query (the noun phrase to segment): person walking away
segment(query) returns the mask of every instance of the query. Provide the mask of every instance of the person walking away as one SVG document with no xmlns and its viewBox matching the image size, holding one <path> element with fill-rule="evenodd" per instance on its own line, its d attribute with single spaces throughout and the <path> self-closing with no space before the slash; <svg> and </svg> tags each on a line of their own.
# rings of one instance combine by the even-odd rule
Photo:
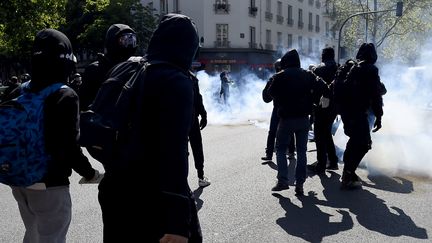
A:
<svg viewBox="0 0 432 243">
<path fill-rule="evenodd" d="M 266 147 L 265 152 L 266 156 L 262 157 L 261 156 L 261 160 L 267 161 L 271 161 L 273 156 L 274 149 L 277 129 L 279 120 L 278 113 L 277 115 L 278 106 L 275 101 L 273 103 L 273 107 L 270 120 L 270 124 L 268 133 Z M 273 101 L 273 98 L 269 93 L 269 88 L 271 85 L 274 77 L 271 77 L 266 84 L 266 85 L 262 92 L 262 97 L 264 102 L 268 103 Z M 289 144 L 288 151 L 288 159 L 295 159 L 295 140 L 293 134 Z M 274 64 L 274 68 L 276 73 L 282 71 L 280 61 L 282 60 L 278 59 Z"/>
<path fill-rule="evenodd" d="M 27 187 L 18 187 L 12 186 L 12 193 L 18 204 L 19 210 L 26 230 L 24 236 L 23 242 L 47 242 L 57 243 L 66 242 L 66 235 L 71 221 L 72 209 L 69 187 L 72 169 L 89 181 L 95 180 L 100 176 L 98 171 L 93 169 L 89 161 L 82 152 L 77 140 L 79 132 L 78 122 L 79 118 L 78 96 L 71 88 L 61 88 L 46 98 L 44 108 L 45 150 L 51 157 L 47 166 L 47 172 L 41 181 Z M 52 29 L 45 29 L 38 32 L 34 41 L 31 59 L 33 77 L 29 84 L 30 92 L 37 92 L 54 83 L 66 83 L 74 67 L 76 60 L 69 40 L 62 32 Z"/>
<path fill-rule="evenodd" d="M 303 185 L 306 179 L 306 169 L 307 159 L 306 155 L 308 138 L 309 122 L 309 116 L 312 111 L 313 101 L 324 94 L 328 98 L 329 91 L 327 86 L 324 81 L 315 78 L 312 73 L 301 68 L 298 52 L 294 48 L 285 54 L 281 59 L 281 66 L 283 70 L 274 76 L 274 79 L 269 91 L 275 102 L 279 105 L 278 114 L 280 118 L 277 131 L 276 140 L 276 151 L 278 171 L 277 178 L 277 184 L 271 189 L 274 191 L 279 191 L 288 189 L 288 170 L 286 154 L 291 134 L 294 134 L 296 140 L 297 160 L 295 175 L 296 183 L 295 191 L 298 196 L 303 195 Z"/>
<path fill-rule="evenodd" d="M 98 53 L 98 57 L 96 61 L 87 66 L 82 76 L 82 84 L 79 91 L 80 105 L 80 110 L 87 110 L 92 103 L 103 81 L 106 80 L 108 72 L 116 65 L 121 62 L 125 61 L 135 53 L 137 46 L 137 40 L 135 31 L 127 25 L 123 24 L 114 24 L 109 27 L 106 33 L 104 47 L 104 53 Z"/>
<path fill-rule="evenodd" d="M 189 17 L 178 14 L 167 14 L 162 19 L 151 37 L 147 53 L 147 59 L 150 63 L 156 61 L 160 63 L 148 67 L 142 76 L 137 77 L 137 84 L 134 95 L 128 133 L 118 152 L 117 158 L 105 165 L 106 173 L 99 186 L 99 201 L 102 211 L 104 242 L 202 242 L 202 238 L 195 201 L 188 184 L 188 139 L 194 111 L 194 82 L 189 71 L 199 46 L 199 39 L 195 25 Z M 138 198 L 144 198 L 145 203 Z"/>
<path fill-rule="evenodd" d="M 317 174 L 324 173 L 326 169 L 338 170 L 338 159 L 331 131 L 333 122 L 336 117 L 336 109 L 330 96 L 330 103 L 327 108 L 323 108 L 320 106 L 314 106 L 314 135 L 317 153 L 317 162 L 307 166 L 309 170 Z M 338 67 L 335 61 L 335 53 L 333 47 L 327 47 L 322 50 L 321 60 L 322 62 L 311 70 L 317 76 L 325 81 L 328 86 L 334 79 Z M 331 162 L 327 168 L 327 161 Z"/>
<path fill-rule="evenodd" d="M 228 73 L 227 71 L 222 71 L 220 75 L 221 84 L 220 91 L 220 95 L 221 99 L 223 96 L 224 104 L 228 104 L 228 100 L 230 95 L 230 85 L 232 82 L 233 81 L 229 80 Z"/>
<path fill-rule="evenodd" d="M 361 180 L 355 172 L 358 166 L 365 155 L 372 147 L 372 142 L 368 120 L 368 110 L 372 110 L 376 118 L 374 124 L 374 128 L 372 132 L 378 131 L 382 126 L 381 121 L 383 114 L 383 101 L 382 96 L 384 92 L 381 83 L 378 69 L 375 65 L 377 58 L 376 50 L 374 44 L 370 43 L 363 43 L 360 47 L 356 55 L 357 63 L 357 67 L 353 67 L 348 74 L 347 81 L 353 85 L 353 88 L 347 90 L 344 96 L 348 98 L 340 104 L 340 112 L 344 128 L 344 133 L 349 137 L 343 157 L 344 165 L 341 185 L 341 189 L 353 189 L 361 186 Z"/>
</svg>

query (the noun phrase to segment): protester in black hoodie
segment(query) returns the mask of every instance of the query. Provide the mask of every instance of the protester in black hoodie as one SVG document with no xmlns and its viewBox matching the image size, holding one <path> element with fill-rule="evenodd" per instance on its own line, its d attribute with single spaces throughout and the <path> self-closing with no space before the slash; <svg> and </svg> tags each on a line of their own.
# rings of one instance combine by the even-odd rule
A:
<svg viewBox="0 0 432 243">
<path fill-rule="evenodd" d="M 383 87 L 380 80 L 378 68 L 374 65 L 377 59 L 377 55 L 375 47 L 372 43 L 363 43 L 359 49 L 356 58 L 358 63 L 358 67 L 349 72 L 347 79 L 355 82 L 356 88 L 352 94 L 348 94 L 349 99 L 340 105 L 341 109 L 340 113 L 344 126 L 344 132 L 349 137 L 343 157 L 344 164 L 341 187 L 344 189 L 349 189 L 361 186 L 360 178 L 354 173 L 362 159 L 371 147 L 372 143 L 368 118 L 368 111 L 371 110 L 376 117 L 373 132 L 378 131 L 381 127 L 381 119 L 383 115 Z"/>
<path fill-rule="evenodd" d="M 139 81 L 134 98 L 133 109 L 130 125 L 130 132 L 117 160 L 106 165 L 106 174 L 99 187 L 99 200 L 102 210 L 104 229 L 104 242 L 188 242 L 201 242 L 202 240 L 195 202 L 188 184 L 188 137 L 194 113 L 194 82 L 189 71 L 193 60 L 198 50 L 199 40 L 195 25 L 188 16 L 176 14 L 168 14 L 162 18 L 149 43 L 147 58 L 149 62 L 156 61 L 162 61 L 167 63 L 154 65 L 148 68 L 145 75 L 137 77 Z"/>
<path fill-rule="evenodd" d="M 331 131 L 333 122 L 336 117 L 336 111 L 331 98 L 330 103 L 328 107 L 324 108 L 320 106 L 314 106 L 314 136 L 317 152 L 317 162 L 310 165 L 308 165 L 308 169 L 318 174 L 320 173 L 324 173 L 327 166 L 327 160 L 331 161 L 327 168 L 337 170 L 338 168 L 338 159 Z M 335 61 L 335 56 L 334 49 L 330 47 L 327 47 L 322 50 L 322 63 L 312 69 L 312 72 L 317 76 L 323 79 L 329 86 L 333 81 L 338 67 Z"/>
<path fill-rule="evenodd" d="M 28 187 L 12 187 L 12 192 L 17 202 L 26 230 L 23 242 L 65 242 L 67 233 L 71 219 L 71 201 L 69 189 L 69 178 L 73 170 L 88 180 L 96 179 L 99 175 L 98 171 L 93 169 L 87 158 L 83 154 L 78 144 L 79 124 L 79 110 L 78 97 L 74 90 L 69 88 L 62 88 L 48 96 L 45 101 L 44 112 L 45 144 L 47 153 L 52 157 L 48 164 L 47 172 L 41 181 Z M 37 33 L 34 42 L 31 60 L 32 66 L 32 79 L 30 83 L 30 92 L 37 92 L 54 83 L 66 83 L 70 75 L 74 69 L 75 61 L 70 41 L 63 33 L 52 29 L 45 29 Z"/>
<path fill-rule="evenodd" d="M 127 25 L 121 24 L 112 24 L 106 32 L 104 53 L 98 53 L 98 60 L 90 64 L 85 70 L 82 77 L 82 83 L 79 90 L 80 106 L 81 110 L 87 110 L 92 103 L 103 81 L 105 81 L 107 77 L 107 73 L 118 63 L 125 61 L 135 53 L 137 46 L 137 41 L 135 31 Z"/>
<path fill-rule="evenodd" d="M 272 189 L 274 191 L 279 191 L 288 189 L 288 170 L 286 152 L 291 139 L 291 134 L 294 133 L 296 144 L 297 160 L 295 176 L 296 180 L 296 187 L 295 189 L 296 195 L 303 195 L 303 185 L 306 179 L 306 169 L 307 159 L 306 155 L 308 138 L 309 122 L 309 117 L 312 111 L 313 102 L 324 94 L 328 97 L 329 93 L 327 85 L 321 80 L 317 80 L 311 72 L 305 70 L 300 67 L 300 59 L 297 51 L 294 49 L 287 52 L 281 59 L 281 66 L 283 70 L 275 75 L 272 83 L 269 89 L 270 94 L 278 105 L 278 109 L 279 121 L 276 138 L 276 156 L 278 168 L 277 183 Z"/>
</svg>

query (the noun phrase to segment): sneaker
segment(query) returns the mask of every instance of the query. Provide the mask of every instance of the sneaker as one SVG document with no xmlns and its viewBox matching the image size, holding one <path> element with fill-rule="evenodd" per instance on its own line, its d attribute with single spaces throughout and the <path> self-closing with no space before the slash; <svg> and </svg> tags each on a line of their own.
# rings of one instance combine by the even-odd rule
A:
<svg viewBox="0 0 432 243">
<path fill-rule="evenodd" d="M 327 170 L 338 170 L 339 168 L 337 163 L 335 164 L 331 164 L 326 167 Z"/>
<path fill-rule="evenodd" d="M 205 177 L 202 178 L 204 179 L 199 179 L 198 183 L 199 185 L 199 187 L 205 187 L 210 185 L 211 183 L 209 179 Z"/>
<path fill-rule="evenodd" d="M 266 155 L 265 157 L 261 157 L 261 160 L 267 161 L 271 161 L 272 160 L 272 156 L 270 156 Z"/>
<path fill-rule="evenodd" d="M 272 188 L 272 191 L 280 191 L 289 189 L 289 188 L 288 184 L 286 184 L 282 182 L 280 182 L 278 181 L 276 185 Z"/>
<path fill-rule="evenodd" d="M 315 162 L 315 163 L 308 165 L 307 166 L 308 170 L 309 170 L 314 173 L 316 174 L 320 174 L 325 173 L 325 168 L 322 168 L 318 166 L 318 162 Z"/>
<path fill-rule="evenodd" d="M 296 185 L 295 190 L 295 195 L 298 196 L 304 196 L 304 192 L 303 185 Z"/>
</svg>

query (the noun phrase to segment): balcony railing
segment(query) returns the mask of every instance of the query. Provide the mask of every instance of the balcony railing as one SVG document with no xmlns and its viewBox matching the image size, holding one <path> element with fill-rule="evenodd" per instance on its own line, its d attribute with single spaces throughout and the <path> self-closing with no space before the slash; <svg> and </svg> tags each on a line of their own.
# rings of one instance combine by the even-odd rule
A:
<svg viewBox="0 0 432 243">
<path fill-rule="evenodd" d="M 308 29 L 309 31 L 313 31 L 313 27 L 315 27 L 311 24 L 308 24 Z"/>
<path fill-rule="evenodd" d="M 222 3 L 218 3 L 214 4 L 214 10 L 216 14 L 228 14 L 230 10 L 230 4 Z"/>
<path fill-rule="evenodd" d="M 310 0 L 308 1 L 309 5 L 313 5 L 314 4 L 314 0 Z"/>
<path fill-rule="evenodd" d="M 265 12 L 265 18 L 266 20 L 271 22 L 273 18 L 273 14 L 270 12 Z"/>
<path fill-rule="evenodd" d="M 320 32 L 320 27 L 319 26 L 315 26 L 315 30 L 316 32 Z"/>
<path fill-rule="evenodd" d="M 265 44 L 265 49 L 269 50 L 273 50 L 273 45 L 271 44 Z"/>
<path fill-rule="evenodd" d="M 284 17 L 280 15 L 276 15 L 276 22 L 279 24 L 283 24 L 284 20 Z"/>
<path fill-rule="evenodd" d="M 289 26 L 293 26 L 294 20 L 292 18 L 288 18 L 290 19 L 287 19 L 287 23 Z"/>
<path fill-rule="evenodd" d="M 230 46 L 230 41 L 224 40 L 218 40 L 214 42 L 215 48 L 229 48 Z"/>
<path fill-rule="evenodd" d="M 257 49 L 257 43 L 253 42 L 249 42 L 249 48 L 253 49 Z"/>
<path fill-rule="evenodd" d="M 320 7 L 321 9 L 321 2 L 318 0 L 316 0 L 315 5 L 317 6 L 315 7 L 319 9 Z"/>
<path fill-rule="evenodd" d="M 298 24 L 298 28 L 301 29 L 304 27 L 304 22 L 299 21 Z"/>
<path fill-rule="evenodd" d="M 256 16 L 257 14 L 258 8 L 256 6 L 253 6 L 249 7 L 249 15 L 252 16 Z"/>
</svg>

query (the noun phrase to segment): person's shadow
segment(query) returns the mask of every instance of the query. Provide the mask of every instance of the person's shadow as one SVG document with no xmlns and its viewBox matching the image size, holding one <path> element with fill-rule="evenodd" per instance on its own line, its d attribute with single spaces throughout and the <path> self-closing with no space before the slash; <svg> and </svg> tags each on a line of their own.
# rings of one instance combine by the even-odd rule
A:
<svg viewBox="0 0 432 243">
<path fill-rule="evenodd" d="M 276 220 L 276 223 L 282 227 L 288 234 L 301 238 L 309 242 L 321 242 L 324 237 L 348 230 L 353 227 L 353 222 L 351 217 L 347 211 L 341 210 L 336 211 L 343 216 L 340 222 L 330 222 L 330 214 L 322 212 L 316 205 L 317 200 L 315 192 L 309 192 L 308 196 L 299 197 L 299 199 L 302 203 L 302 207 L 293 204 L 289 198 L 286 198 L 277 193 L 273 193 L 272 195 L 278 198 L 281 206 L 286 212 L 285 216 Z"/>
<path fill-rule="evenodd" d="M 412 193 L 414 190 L 412 181 L 406 179 L 401 177 L 391 177 L 384 175 L 369 175 L 368 178 L 373 184 L 365 182 L 361 183 L 365 186 L 371 188 L 398 193 L 403 193 L 405 194 Z"/>
<path fill-rule="evenodd" d="M 331 176 L 323 175 L 320 176 L 321 182 L 324 188 L 323 193 L 326 200 L 320 200 L 316 202 L 321 205 L 336 208 L 347 208 L 352 214 L 356 215 L 357 220 L 361 225 L 369 230 L 381 233 L 385 235 L 394 237 L 401 236 L 408 236 L 419 239 L 428 239 L 427 230 L 417 226 L 413 220 L 401 209 L 395 206 L 389 208 L 385 203 L 385 201 L 379 198 L 374 194 L 369 191 L 362 188 L 355 190 L 340 190 L 340 175 L 334 172 L 329 172 Z"/>
</svg>

